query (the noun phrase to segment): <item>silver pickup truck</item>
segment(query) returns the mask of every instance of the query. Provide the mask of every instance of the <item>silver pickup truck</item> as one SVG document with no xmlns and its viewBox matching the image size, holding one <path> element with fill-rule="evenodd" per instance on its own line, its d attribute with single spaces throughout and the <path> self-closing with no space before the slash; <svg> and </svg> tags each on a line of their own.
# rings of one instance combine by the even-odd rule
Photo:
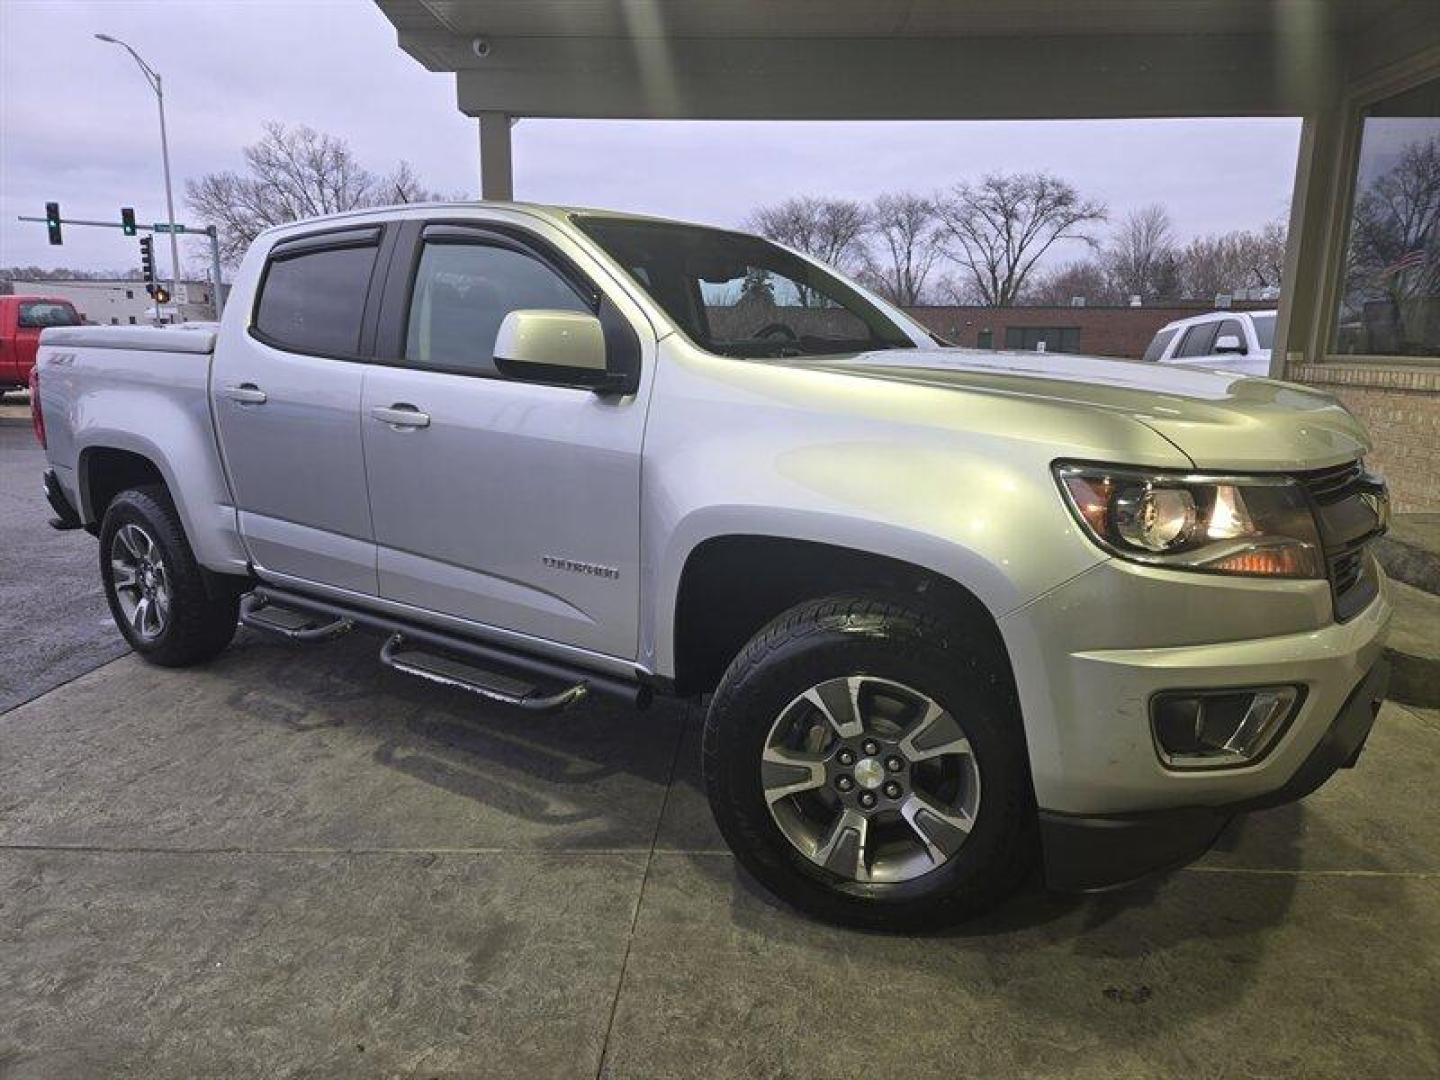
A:
<svg viewBox="0 0 1440 1080">
<path fill-rule="evenodd" d="M 1386 584 L 1366 543 L 1386 528 L 1386 489 L 1363 465 L 1367 435 L 1333 398 L 1278 381 L 1120 361 L 949 349 L 902 312 L 815 262 L 755 236 L 656 219 L 517 203 L 396 207 L 289 225 L 263 233 L 243 261 L 218 331 L 76 328 L 44 332 L 33 398 L 56 527 L 84 527 L 99 537 L 100 573 L 118 627 L 141 658 L 174 667 L 206 661 L 229 643 L 238 622 L 305 643 L 358 627 L 381 636 L 380 660 L 396 669 L 536 713 L 606 694 L 643 706 L 657 693 L 707 701 L 702 772 L 717 821 L 742 864 L 774 893 L 821 917 L 868 926 L 920 928 L 992 907 L 1038 867 L 1055 888 L 1101 889 L 1197 858 L 1234 814 L 1302 797 L 1358 757 L 1385 689 Z"/>
</svg>

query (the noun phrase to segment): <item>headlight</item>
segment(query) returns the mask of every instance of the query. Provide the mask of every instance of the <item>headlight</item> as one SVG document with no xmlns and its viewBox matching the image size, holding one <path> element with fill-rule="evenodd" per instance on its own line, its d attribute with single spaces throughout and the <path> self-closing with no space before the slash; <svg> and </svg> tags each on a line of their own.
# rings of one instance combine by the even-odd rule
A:
<svg viewBox="0 0 1440 1080">
<path fill-rule="evenodd" d="M 1055 473 L 1067 501 L 1088 535 L 1104 549 L 1124 559 L 1161 566 L 1229 574 L 1298 578 L 1324 578 L 1325 572 L 1317 526 L 1301 485 L 1285 477 L 1241 477 L 1162 473 L 1084 464 L 1056 464 Z"/>
</svg>

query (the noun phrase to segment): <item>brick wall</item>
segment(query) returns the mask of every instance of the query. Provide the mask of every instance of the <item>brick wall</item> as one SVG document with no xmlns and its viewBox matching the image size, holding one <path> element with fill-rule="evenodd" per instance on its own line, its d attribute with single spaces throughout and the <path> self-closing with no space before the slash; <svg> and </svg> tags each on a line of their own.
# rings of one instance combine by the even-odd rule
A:
<svg viewBox="0 0 1440 1080">
<path fill-rule="evenodd" d="M 1080 329 L 1078 352 L 1093 355 L 1138 359 L 1159 329 L 1169 322 L 1214 310 L 1212 305 L 1197 303 L 1159 307 L 1017 307 L 1009 308 L 942 306 L 919 307 L 907 309 L 913 317 L 948 340 L 965 347 L 978 347 L 981 332 L 988 329 L 992 333 L 993 348 L 1004 348 L 1007 327 L 1074 327 Z M 1274 309 L 1273 302 L 1236 302 L 1235 310 Z"/>
<path fill-rule="evenodd" d="M 1287 377 L 1333 394 L 1368 428 L 1376 447 L 1367 460 L 1386 476 L 1394 509 L 1399 512 L 1440 512 L 1440 368 L 1395 368 L 1337 363 L 1291 365 Z"/>
</svg>

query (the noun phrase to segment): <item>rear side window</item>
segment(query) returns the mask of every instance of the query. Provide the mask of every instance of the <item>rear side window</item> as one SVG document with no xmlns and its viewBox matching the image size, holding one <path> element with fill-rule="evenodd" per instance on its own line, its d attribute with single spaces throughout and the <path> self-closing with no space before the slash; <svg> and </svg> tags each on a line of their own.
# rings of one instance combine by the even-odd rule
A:
<svg viewBox="0 0 1440 1080">
<path fill-rule="evenodd" d="M 589 313 L 592 309 L 562 277 L 538 259 L 507 247 L 473 243 L 427 243 L 423 250 L 410 305 L 405 358 L 410 365 L 478 375 L 498 375 L 493 359 L 494 345 L 501 322 L 510 311 L 526 309 L 562 310 Z"/>
<path fill-rule="evenodd" d="M 62 326 L 76 326 L 81 324 L 81 320 L 75 309 L 69 303 L 45 301 L 20 303 L 17 318 L 18 326 L 22 328 L 40 328 Z"/>
<path fill-rule="evenodd" d="M 366 296 L 378 248 L 373 243 L 360 246 L 301 248 L 292 254 L 282 251 L 272 258 L 266 272 L 256 310 L 255 329 L 270 345 L 291 351 L 332 356 L 350 356 L 357 353 Z"/>
<path fill-rule="evenodd" d="M 1251 320 L 1256 334 L 1258 348 L 1265 350 L 1272 350 L 1275 329 L 1276 315 L 1254 315 Z"/>
<path fill-rule="evenodd" d="M 1213 344 L 1216 338 L 1220 324 L 1217 320 L 1192 326 L 1188 329 L 1175 354 L 1176 358 L 1185 358 L 1211 355 L 1213 351 Z"/>
<path fill-rule="evenodd" d="M 1143 360 L 1149 362 L 1157 362 L 1163 354 L 1166 348 L 1176 335 L 1178 331 L 1174 329 L 1161 329 L 1155 336 L 1143 354 Z"/>
</svg>

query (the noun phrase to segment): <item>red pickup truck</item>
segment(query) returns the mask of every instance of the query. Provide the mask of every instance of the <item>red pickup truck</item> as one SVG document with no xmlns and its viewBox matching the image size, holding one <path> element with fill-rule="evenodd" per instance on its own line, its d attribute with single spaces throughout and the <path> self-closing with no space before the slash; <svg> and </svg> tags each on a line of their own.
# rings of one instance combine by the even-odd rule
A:
<svg viewBox="0 0 1440 1080">
<path fill-rule="evenodd" d="M 33 295 L 0 295 L 0 396 L 10 390 L 25 388 L 35 359 L 41 329 L 53 326 L 78 326 L 84 321 L 69 300 Z"/>
</svg>

